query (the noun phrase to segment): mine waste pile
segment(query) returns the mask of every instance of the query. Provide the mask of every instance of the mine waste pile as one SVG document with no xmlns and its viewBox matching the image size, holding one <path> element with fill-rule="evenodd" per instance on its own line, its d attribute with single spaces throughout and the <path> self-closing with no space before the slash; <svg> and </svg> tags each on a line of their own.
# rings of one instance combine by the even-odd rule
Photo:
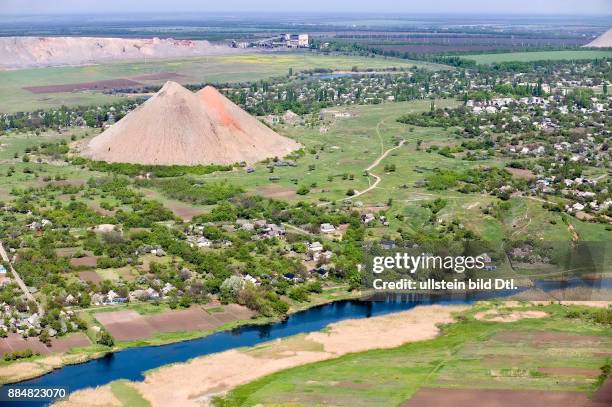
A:
<svg viewBox="0 0 612 407">
<path fill-rule="evenodd" d="M 99 135 L 88 141 L 82 146 L 80 155 L 98 161 L 129 163 L 148 165 L 195 165 L 244 163 L 251 164 L 268 158 L 283 157 L 302 146 L 298 143 L 277 133 L 240 108 L 220 93 L 213 86 L 208 86 L 195 93 L 174 82 L 167 82 L 158 92 L 144 103 Z"/>
<path fill-rule="evenodd" d="M 594 48 L 607 48 L 612 47 L 612 28 L 611 28 L 601 35 L 593 40 L 589 44 L 585 45 L 585 47 Z"/>
<path fill-rule="evenodd" d="M 180 40 L 169 38 L 147 38 L 143 39 L 133 38 L 75 37 L 39 37 L 0 37 L 0 68 L 11 69 L 18 69 L 54 66 L 70 66 L 129 60 L 140 61 L 145 57 L 147 60 L 215 55 L 233 53 L 232 49 L 223 45 L 216 45 L 204 40 Z"/>
</svg>

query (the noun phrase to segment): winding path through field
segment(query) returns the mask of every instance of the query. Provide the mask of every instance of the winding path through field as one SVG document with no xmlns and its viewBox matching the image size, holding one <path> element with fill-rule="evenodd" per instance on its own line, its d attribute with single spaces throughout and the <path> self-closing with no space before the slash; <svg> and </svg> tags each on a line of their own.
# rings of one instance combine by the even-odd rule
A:
<svg viewBox="0 0 612 407">
<path fill-rule="evenodd" d="M 370 172 L 374 168 L 379 165 L 382 160 L 387 157 L 388 154 L 392 151 L 399 148 L 404 144 L 406 140 L 401 140 L 397 146 L 390 148 L 383 152 L 383 154 L 376 159 L 370 166 L 365 169 L 365 171 L 368 171 L 368 175 L 372 176 L 375 180 L 375 182 L 367 188 L 363 190 L 358 192 L 352 196 L 347 199 L 352 199 L 362 195 L 368 192 L 377 187 L 382 179 L 380 176 Z"/>
<path fill-rule="evenodd" d="M 382 160 L 386 158 L 390 152 L 399 148 L 407 141 L 402 139 L 399 144 L 384 151 L 384 142 L 381 135 L 380 130 L 380 125 L 384 122 L 384 118 L 383 120 L 379 121 L 376 127 L 376 132 L 379 139 L 380 140 L 381 154 L 377 159 L 366 168 L 363 170 L 368 172 L 368 176 L 372 176 L 375 180 L 374 183 L 369 185 L 366 189 L 357 192 L 353 195 L 349 197 L 345 198 L 341 198 L 334 201 L 330 201 L 321 203 L 317 206 L 325 206 L 335 202 L 350 200 L 359 197 L 376 188 L 381 181 L 382 180 L 381 176 L 375 174 L 370 172 L 374 168 L 378 166 Z"/>
</svg>

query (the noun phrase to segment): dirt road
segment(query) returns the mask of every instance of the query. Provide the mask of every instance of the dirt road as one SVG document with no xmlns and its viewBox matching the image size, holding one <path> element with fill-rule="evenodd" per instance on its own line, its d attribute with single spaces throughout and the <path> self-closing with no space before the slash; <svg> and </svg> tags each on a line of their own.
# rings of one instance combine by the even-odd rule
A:
<svg viewBox="0 0 612 407">
<path fill-rule="evenodd" d="M 4 248 L 2 243 L 0 241 L 0 256 L 5 263 L 7 263 L 13 277 L 17 283 L 20 288 L 23 292 L 28 300 L 36 303 L 38 307 L 40 317 L 45 313 L 43 309 L 30 292 L 25 284 L 19 275 L 13 267 L 11 263 L 7 253 Z"/>
<path fill-rule="evenodd" d="M 370 172 L 370 170 L 374 168 L 379 165 L 382 160 L 387 157 L 390 152 L 401 147 L 405 142 L 403 139 L 398 145 L 387 150 L 379 157 L 368 167 L 364 170 L 369 172 L 367 173 L 374 178 L 375 178 L 375 182 L 367 188 L 363 190 L 358 192 L 352 196 L 346 199 L 353 199 L 362 195 L 376 188 L 382 179 L 380 176 Z"/>
</svg>

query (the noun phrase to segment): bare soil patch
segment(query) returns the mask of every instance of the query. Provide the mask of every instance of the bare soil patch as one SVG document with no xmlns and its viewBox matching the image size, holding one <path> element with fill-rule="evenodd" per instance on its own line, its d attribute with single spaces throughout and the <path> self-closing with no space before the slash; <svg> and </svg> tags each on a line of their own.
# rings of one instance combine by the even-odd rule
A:
<svg viewBox="0 0 612 407">
<path fill-rule="evenodd" d="M 297 198 L 297 194 L 295 188 L 276 186 L 278 185 L 267 185 L 258 187 L 255 191 L 258 194 L 263 196 L 267 198 L 278 199 L 293 199 Z"/>
<path fill-rule="evenodd" d="M 97 265 L 97 261 L 99 257 L 100 256 L 86 256 L 82 257 L 76 258 L 71 258 L 70 261 L 70 265 L 74 267 L 82 267 L 80 266 L 89 267 L 94 267 Z"/>
<path fill-rule="evenodd" d="M 123 311 L 97 313 L 93 316 L 102 324 L 115 339 L 124 341 L 142 339 L 150 337 L 155 333 L 154 328 L 148 324 L 144 317 L 135 311 L 127 310 Z"/>
<path fill-rule="evenodd" d="M 543 368 L 539 368 L 538 371 L 545 374 L 563 376 L 583 376 L 591 378 L 597 377 L 601 372 L 599 369 L 591 368 L 564 367 L 563 367 L 547 367 Z"/>
<path fill-rule="evenodd" d="M 595 216 L 583 211 L 577 211 L 575 215 L 579 220 L 583 220 L 587 221 L 591 220 L 595 218 Z"/>
<path fill-rule="evenodd" d="M 118 87 L 133 87 L 142 85 L 142 83 L 128 79 L 112 79 L 110 80 L 101 80 L 88 82 L 72 83 L 56 85 L 33 86 L 23 87 L 23 89 L 35 94 L 71 92 L 77 91 L 110 89 Z"/>
<path fill-rule="evenodd" d="M 572 407 L 584 405 L 588 400 L 586 394 L 575 392 L 544 391 L 536 390 L 509 390 L 430 388 L 423 388 L 407 401 L 400 405 L 404 407 L 468 407 L 479 406 L 502 407 L 531 406 L 544 406 L 549 405 L 557 407 Z"/>
<path fill-rule="evenodd" d="M 338 385 L 336 386 L 340 387 L 352 389 L 365 389 L 370 388 L 373 386 L 372 385 L 365 383 L 358 383 L 350 381 L 342 381 L 336 384 Z"/>
<path fill-rule="evenodd" d="M 47 355 L 53 353 L 58 353 L 67 351 L 72 348 L 86 346 L 91 344 L 87 336 L 81 333 L 74 333 L 64 337 L 51 339 L 51 346 L 47 346 L 36 338 L 27 338 L 25 339 L 18 334 L 14 333 L 9 333 L 7 337 L 0 339 L 0 355 L 22 350 L 29 349 L 42 355 Z"/>
<path fill-rule="evenodd" d="M 176 216 L 186 221 L 190 221 L 192 218 L 205 212 L 205 210 L 201 208 L 195 207 L 185 203 L 178 201 L 167 200 L 163 202 L 164 206 L 171 210 L 174 214 Z M 160 194 L 156 191 L 152 190 L 142 189 L 142 191 L 147 198 L 155 199 L 160 201 Z"/>
<path fill-rule="evenodd" d="M 544 318 L 548 316 L 548 313 L 541 311 L 520 311 L 516 310 L 505 312 L 498 309 L 489 310 L 477 313 L 474 317 L 478 320 L 490 321 L 499 322 L 515 322 L 523 319 L 532 318 Z"/>
<path fill-rule="evenodd" d="M 250 319 L 254 314 L 251 310 L 236 304 L 224 306 L 224 311 L 211 313 L 198 306 L 194 306 L 188 309 L 167 311 L 159 314 L 143 315 L 131 310 L 98 313 L 94 316 L 117 340 L 135 340 L 151 338 L 155 333 L 164 332 L 195 331 L 207 331 L 216 329 L 228 323 L 240 320 Z"/>
<path fill-rule="evenodd" d="M 198 307 L 191 307 L 189 309 L 163 313 L 162 314 L 152 315 L 146 318 L 148 323 L 152 325 L 157 331 L 162 332 L 198 330 L 210 330 L 214 328 L 215 324 L 213 320 L 209 318 L 210 314 Z"/>
<path fill-rule="evenodd" d="M 190 221 L 192 218 L 205 212 L 204 210 L 200 208 L 187 206 L 186 204 L 181 204 L 169 203 L 165 205 L 178 217 L 186 221 Z"/>
<path fill-rule="evenodd" d="M 536 176 L 532 171 L 525 169 L 506 167 L 505 169 L 510 173 L 511 173 L 513 177 L 521 179 L 525 179 L 529 180 L 537 178 L 536 177 Z"/>
<path fill-rule="evenodd" d="M 97 283 L 102 281 L 102 280 L 101 276 L 94 271 L 84 271 L 78 273 L 78 276 L 81 281 L 88 282 Z"/>
<path fill-rule="evenodd" d="M 602 344 L 612 342 L 612 339 L 603 337 L 582 335 L 564 332 L 512 331 L 504 331 L 495 335 L 494 339 L 502 342 L 515 343 L 527 343 L 533 346 L 550 346 L 555 344 L 566 345 L 578 344 L 582 345 L 595 344 Z"/>
<path fill-rule="evenodd" d="M 609 407 L 612 403 L 612 379 L 608 378 L 602 386 L 593 396 L 589 403 L 584 406 L 586 407 Z"/>
</svg>

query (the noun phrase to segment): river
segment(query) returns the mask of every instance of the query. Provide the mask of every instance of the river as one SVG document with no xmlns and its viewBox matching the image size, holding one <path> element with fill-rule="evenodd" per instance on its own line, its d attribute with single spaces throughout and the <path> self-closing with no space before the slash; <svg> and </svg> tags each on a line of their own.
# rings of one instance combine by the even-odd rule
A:
<svg viewBox="0 0 612 407">
<path fill-rule="evenodd" d="M 51 388 L 58 387 L 67 387 L 69 392 L 85 388 L 103 385 L 115 380 L 122 379 L 140 381 L 144 379 L 144 373 L 148 370 L 172 363 L 184 362 L 192 358 L 236 348 L 256 345 L 266 341 L 320 330 L 331 323 L 348 319 L 365 318 L 407 310 L 419 305 L 438 304 L 469 304 L 479 300 L 508 296 L 517 293 L 517 289 L 506 291 L 493 291 L 434 296 L 412 295 L 405 295 L 378 301 L 345 300 L 314 307 L 291 315 L 284 321 L 266 325 L 244 326 L 232 330 L 215 333 L 202 338 L 163 345 L 131 348 L 80 364 L 66 366 L 39 377 L 21 382 L 17 385 Z M 536 282 L 537 287 L 546 290 L 584 286 L 593 288 L 612 287 L 612 279 L 604 280 L 573 280 L 569 282 L 554 281 Z M 51 402 L 38 402 L 1 403 L 5 405 L 45 406 Z"/>
</svg>

